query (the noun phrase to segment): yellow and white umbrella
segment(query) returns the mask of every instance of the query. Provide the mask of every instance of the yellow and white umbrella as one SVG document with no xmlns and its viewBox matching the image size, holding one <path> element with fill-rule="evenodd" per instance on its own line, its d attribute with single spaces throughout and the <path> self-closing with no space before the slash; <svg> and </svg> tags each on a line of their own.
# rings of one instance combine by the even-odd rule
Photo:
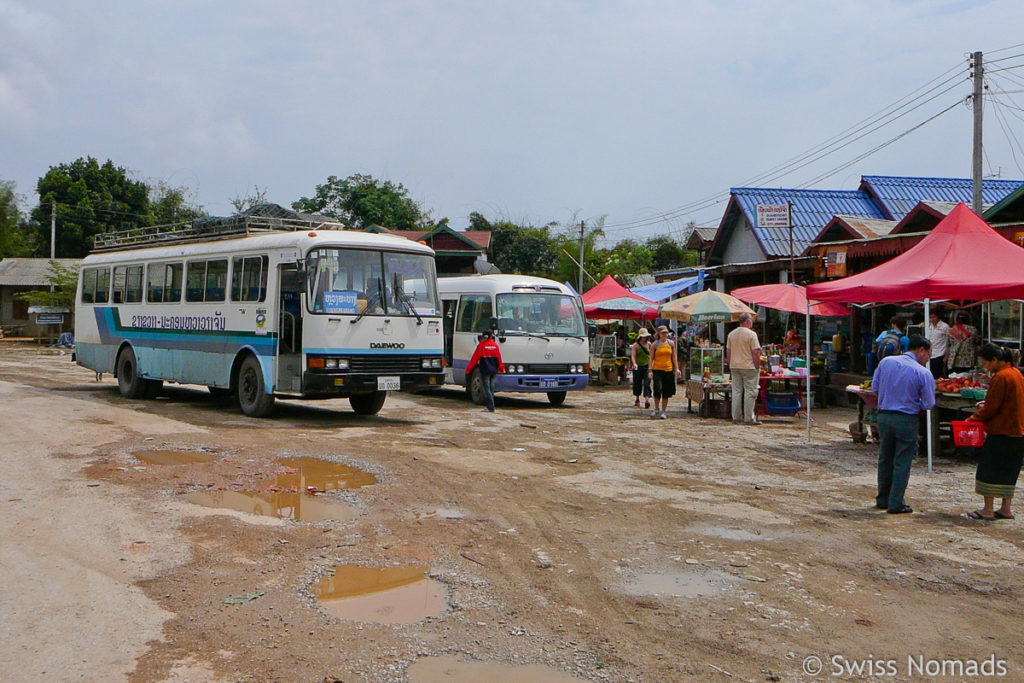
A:
<svg viewBox="0 0 1024 683">
<path fill-rule="evenodd" d="M 706 290 L 675 300 L 661 306 L 660 311 L 661 317 L 700 324 L 711 323 L 736 322 L 744 312 L 756 317 L 756 312 L 738 299 L 728 294 L 712 290 Z"/>
</svg>

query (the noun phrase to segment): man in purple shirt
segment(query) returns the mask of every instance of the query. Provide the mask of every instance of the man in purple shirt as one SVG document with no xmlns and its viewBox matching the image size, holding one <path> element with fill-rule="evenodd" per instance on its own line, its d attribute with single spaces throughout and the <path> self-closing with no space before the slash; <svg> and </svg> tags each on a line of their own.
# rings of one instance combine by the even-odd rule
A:
<svg viewBox="0 0 1024 683">
<path fill-rule="evenodd" d="M 918 414 L 935 406 L 935 381 L 926 366 L 929 362 L 931 344 L 925 337 L 910 336 L 907 353 L 883 358 L 874 372 L 872 387 L 878 398 L 878 412 L 877 425 L 879 433 L 878 488 L 876 507 L 892 514 L 912 513 L 913 509 L 904 502 L 904 495 L 909 479 L 912 461 L 918 450 Z"/>
</svg>

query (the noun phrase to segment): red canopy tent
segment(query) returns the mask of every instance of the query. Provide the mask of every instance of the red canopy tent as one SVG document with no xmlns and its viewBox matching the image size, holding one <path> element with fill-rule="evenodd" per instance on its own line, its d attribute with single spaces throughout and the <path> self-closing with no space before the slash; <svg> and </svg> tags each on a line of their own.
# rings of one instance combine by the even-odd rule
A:
<svg viewBox="0 0 1024 683">
<path fill-rule="evenodd" d="M 937 299 L 987 301 L 1024 298 L 1024 249 L 1006 239 L 963 203 L 959 203 L 921 242 L 902 254 L 868 271 L 839 280 L 807 286 L 807 296 L 814 300 L 853 303 L 893 303 L 923 300 L 927 320 L 931 302 Z M 931 412 L 928 410 L 928 470 L 932 470 Z"/>
<path fill-rule="evenodd" d="M 583 294 L 582 298 L 586 317 L 594 319 L 611 319 L 609 318 L 640 320 L 651 320 L 658 317 L 658 304 L 632 293 L 608 275 L 600 283 Z"/>
<path fill-rule="evenodd" d="M 805 288 L 796 284 L 783 283 L 746 287 L 734 290 L 730 293 L 737 298 L 755 305 L 800 314 L 806 314 L 808 301 Z M 851 310 L 844 305 L 832 302 L 819 302 L 811 301 L 809 313 L 813 316 L 843 316 L 851 314 Z"/>
<path fill-rule="evenodd" d="M 1024 249 L 1006 239 L 964 204 L 960 203 L 920 242 L 909 250 L 870 270 L 839 280 L 809 285 L 806 293 L 811 300 L 850 303 L 886 303 L 942 299 L 951 300 L 995 300 L 1024 298 Z"/>
</svg>

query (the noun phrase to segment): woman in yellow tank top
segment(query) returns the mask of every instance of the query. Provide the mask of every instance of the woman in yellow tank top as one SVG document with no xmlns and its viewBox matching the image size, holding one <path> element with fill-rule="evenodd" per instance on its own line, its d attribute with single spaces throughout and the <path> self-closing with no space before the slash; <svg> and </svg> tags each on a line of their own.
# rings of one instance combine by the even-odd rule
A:
<svg viewBox="0 0 1024 683">
<path fill-rule="evenodd" d="M 668 328 L 663 325 L 658 327 L 658 338 L 650 348 L 650 374 L 653 386 L 654 408 L 651 415 L 652 419 L 657 418 L 666 419 L 668 399 L 675 395 L 676 385 L 676 379 L 681 373 L 677 360 L 675 343 L 668 339 Z"/>
</svg>

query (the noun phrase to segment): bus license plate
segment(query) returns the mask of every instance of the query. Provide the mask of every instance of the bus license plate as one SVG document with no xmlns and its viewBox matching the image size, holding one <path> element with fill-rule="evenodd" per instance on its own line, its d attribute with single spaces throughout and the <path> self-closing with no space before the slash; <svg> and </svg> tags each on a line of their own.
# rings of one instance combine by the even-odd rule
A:
<svg viewBox="0 0 1024 683">
<path fill-rule="evenodd" d="M 400 382 L 400 377 L 396 376 L 381 376 L 377 378 L 377 387 L 379 391 L 398 391 L 401 389 Z"/>
<path fill-rule="evenodd" d="M 557 388 L 559 384 L 558 379 L 554 378 L 541 378 L 541 388 Z"/>
</svg>

